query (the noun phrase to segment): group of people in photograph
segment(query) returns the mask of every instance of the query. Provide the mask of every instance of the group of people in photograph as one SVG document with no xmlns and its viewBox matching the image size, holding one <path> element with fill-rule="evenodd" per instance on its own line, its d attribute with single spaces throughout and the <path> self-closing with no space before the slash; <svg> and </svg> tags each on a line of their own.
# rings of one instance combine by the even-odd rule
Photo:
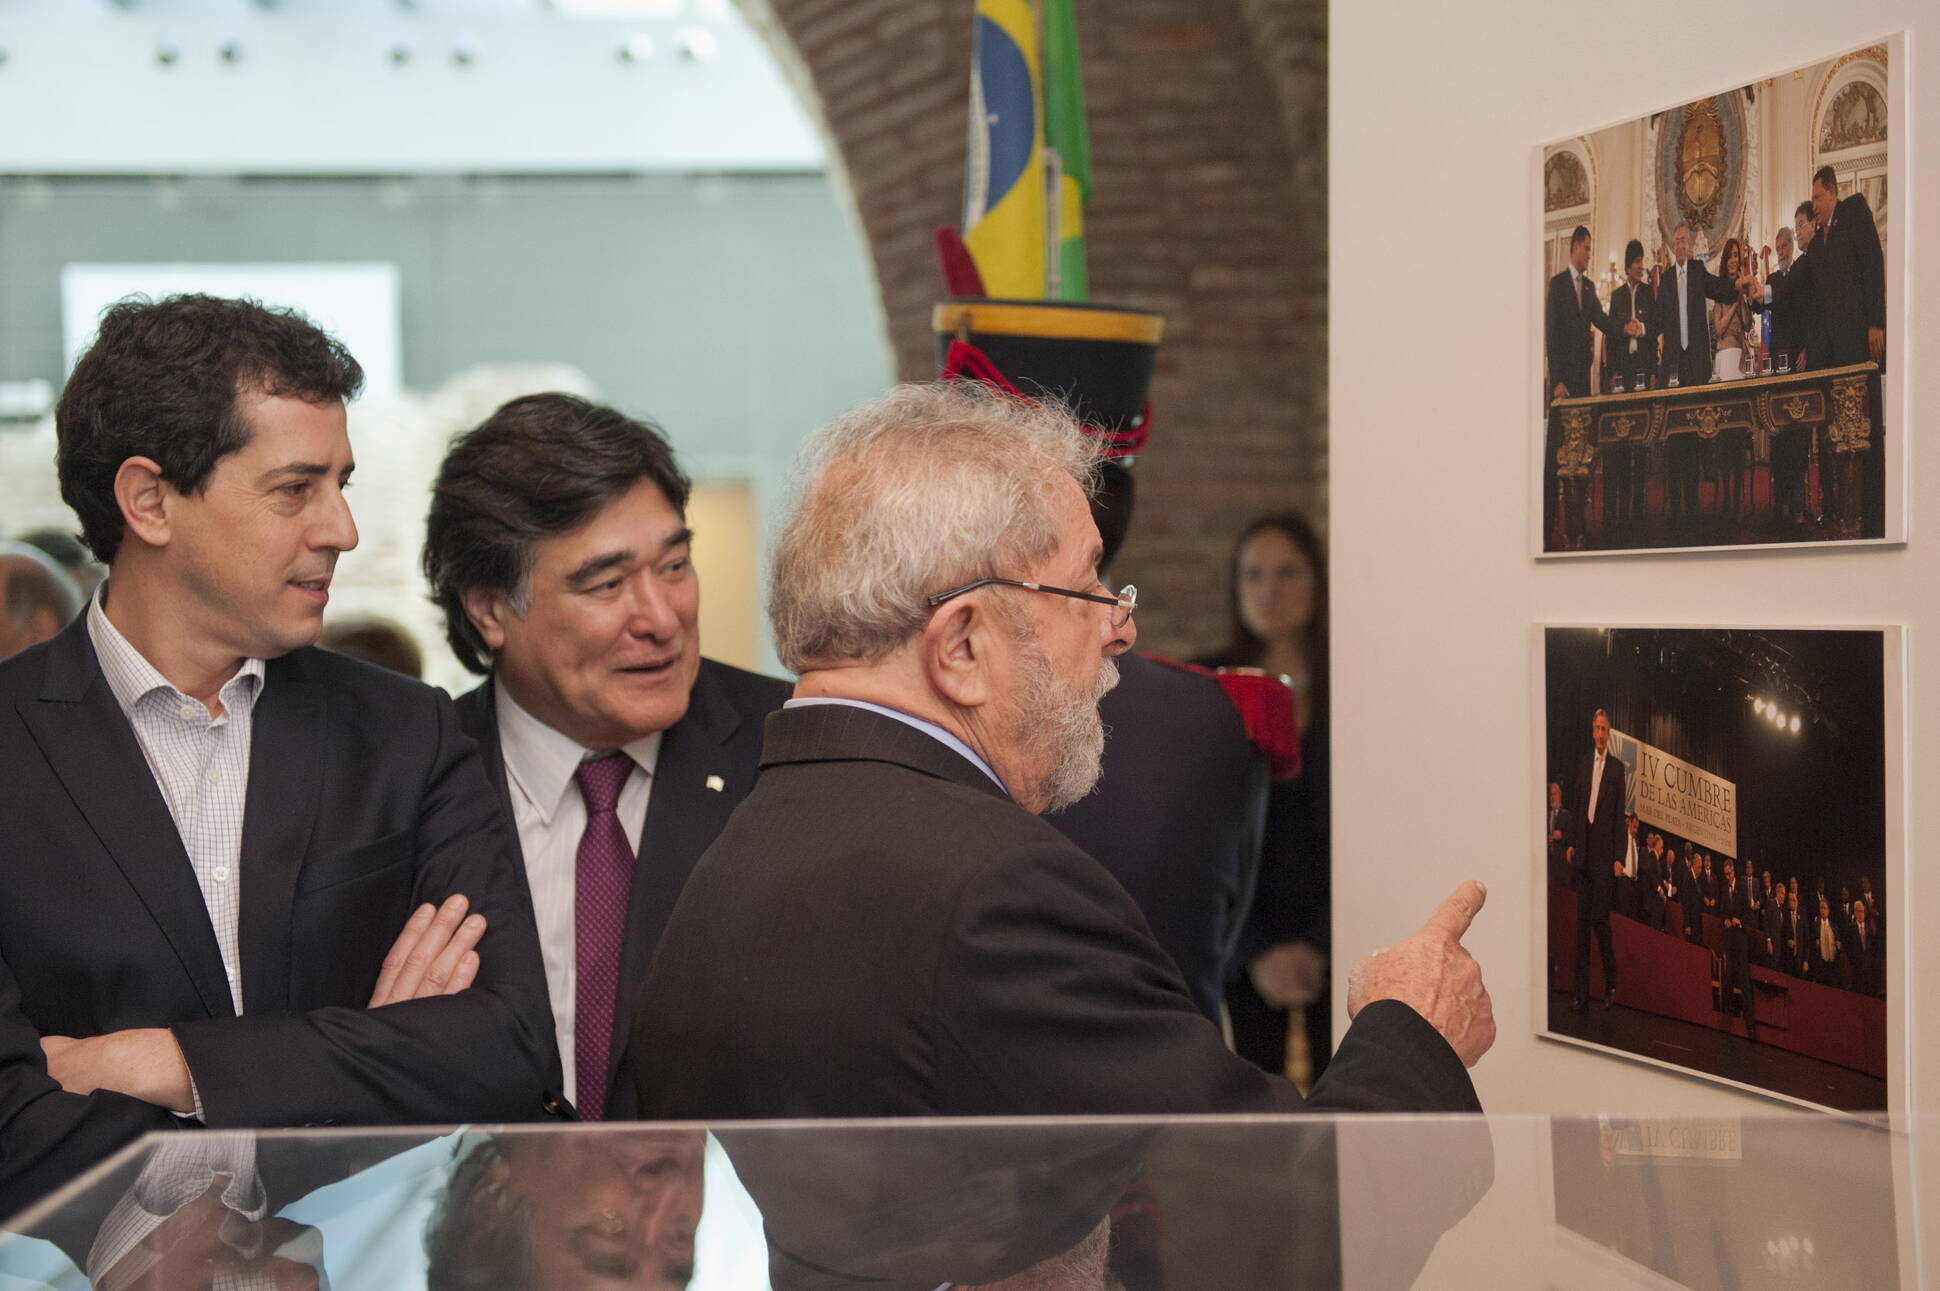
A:
<svg viewBox="0 0 1940 1291">
<path fill-rule="evenodd" d="M 1578 922 L 1608 946 L 1607 919 L 1613 912 L 1727 955 L 1727 976 L 1736 979 L 1741 962 L 1876 998 L 1886 993 L 1881 886 L 1863 874 L 1856 892 L 1848 885 L 1837 886 L 1835 898 L 1823 873 L 1804 879 L 1795 871 L 1786 877 L 1748 857 L 1727 857 L 1686 838 L 1643 827 L 1636 812 L 1620 812 L 1621 831 L 1612 847 L 1584 817 L 1593 813 L 1584 789 L 1568 796 L 1560 780 L 1549 785 L 1544 820 L 1550 883 L 1583 893 Z M 1613 790 L 1595 795 L 1601 804 L 1622 803 L 1623 765 L 1606 753 Z M 1718 920 L 1722 943 L 1707 942 L 1706 915 Z M 1579 936 L 1579 957 L 1587 972 L 1588 941 Z"/>
<path fill-rule="evenodd" d="M 1647 269 L 1644 242 L 1634 238 L 1625 245 L 1621 280 L 1604 303 L 1589 272 L 1593 240 L 1587 226 L 1573 229 L 1567 266 L 1550 278 L 1545 299 L 1546 402 L 1604 394 L 1688 388 L 1717 382 L 1885 361 L 1885 283 L 1883 251 L 1872 210 L 1861 192 L 1840 198 L 1837 173 L 1825 165 L 1811 178 L 1810 195 L 1762 251 L 1731 235 L 1710 261 L 1694 253 L 1694 231 L 1683 221 L 1672 227 L 1660 264 Z M 1802 524 L 1832 508 L 1838 475 L 1810 472 L 1814 437 L 1827 433 L 1821 424 L 1776 433 L 1769 447 L 1770 482 L 1766 506 L 1755 495 L 1757 465 L 1751 429 L 1726 425 L 1713 436 L 1678 434 L 1665 438 L 1660 516 L 1678 522 L 1709 516 L 1737 519 L 1765 509 L 1786 523 Z M 1649 451 L 1637 438 L 1600 446 L 1603 527 L 1619 529 L 1640 522 L 1646 515 Z M 1565 546 L 1581 543 L 1590 491 L 1586 480 L 1567 482 L 1561 499 Z M 1546 470 L 1556 470 L 1552 443 Z"/>
</svg>

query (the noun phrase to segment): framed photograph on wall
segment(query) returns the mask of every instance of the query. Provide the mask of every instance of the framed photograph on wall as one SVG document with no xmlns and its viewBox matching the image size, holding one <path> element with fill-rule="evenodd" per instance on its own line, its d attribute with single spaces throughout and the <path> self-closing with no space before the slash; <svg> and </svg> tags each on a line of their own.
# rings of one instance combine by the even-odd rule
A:
<svg viewBox="0 0 1940 1291">
<path fill-rule="evenodd" d="M 1549 626 L 1539 630 L 1538 823 L 1537 1015 L 1542 1035 L 1685 1071 L 1797 1102 L 1853 1113 L 1897 1109 L 1904 1094 L 1905 1010 L 1900 816 L 1902 633 L 1898 628 L 1732 628 Z"/>
<path fill-rule="evenodd" d="M 1539 149 L 1536 412 L 1538 554 L 1904 542 L 1904 385 L 1898 367 L 1905 335 L 1906 123 L 1904 37 L 1896 36 L 1746 84 L 1732 86 Z"/>
</svg>

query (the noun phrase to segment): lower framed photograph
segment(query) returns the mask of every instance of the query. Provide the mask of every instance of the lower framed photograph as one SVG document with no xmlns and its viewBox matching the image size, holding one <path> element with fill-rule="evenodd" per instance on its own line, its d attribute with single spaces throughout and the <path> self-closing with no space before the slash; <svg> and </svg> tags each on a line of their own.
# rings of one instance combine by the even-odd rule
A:
<svg viewBox="0 0 1940 1291">
<path fill-rule="evenodd" d="M 1537 1016 L 1543 1036 L 1814 1106 L 1852 1112 L 1899 1110 L 1903 1100 L 1906 1000 L 1902 958 L 1903 633 L 1899 627 L 1784 628 L 1548 625 L 1539 628 L 1538 841 Z"/>
</svg>

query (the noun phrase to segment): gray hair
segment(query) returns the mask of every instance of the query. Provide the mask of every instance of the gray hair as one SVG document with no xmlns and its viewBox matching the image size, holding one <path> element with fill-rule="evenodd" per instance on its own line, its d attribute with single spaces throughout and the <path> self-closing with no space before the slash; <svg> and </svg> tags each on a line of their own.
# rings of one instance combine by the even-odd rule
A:
<svg viewBox="0 0 1940 1291">
<path fill-rule="evenodd" d="M 984 577 L 1019 577 L 1056 547 L 1060 537 L 1052 505 L 1056 478 L 1069 477 L 1089 495 L 1102 456 L 1067 410 L 1052 404 L 1035 404 L 972 382 L 902 385 L 815 433 L 804 450 L 793 507 L 778 544 L 772 570 L 770 614 L 778 655 L 795 672 L 835 661 L 878 661 L 910 638 L 930 617 L 927 595 Z"/>
</svg>

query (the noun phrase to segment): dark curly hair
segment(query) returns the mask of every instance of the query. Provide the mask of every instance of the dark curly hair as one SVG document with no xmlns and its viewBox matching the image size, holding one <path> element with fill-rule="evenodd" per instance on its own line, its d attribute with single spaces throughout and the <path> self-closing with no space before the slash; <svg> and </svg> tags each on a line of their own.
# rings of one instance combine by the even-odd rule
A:
<svg viewBox="0 0 1940 1291">
<path fill-rule="evenodd" d="M 118 302 L 104 311 L 97 336 L 68 379 L 56 411 L 57 469 L 62 497 L 79 517 L 83 540 L 101 562 L 112 563 L 124 535 L 124 520 L 113 491 L 116 474 L 129 457 L 147 457 L 159 464 L 161 476 L 185 494 L 201 492 L 219 460 L 247 445 L 252 431 L 238 409 L 238 395 L 255 393 L 319 403 L 353 398 L 364 382 L 361 368 L 340 343 L 293 310 L 267 308 L 253 300 L 179 294 L 156 302 L 137 295 Z"/>
<path fill-rule="evenodd" d="M 447 639 L 459 661 L 474 672 L 487 672 L 491 650 L 465 612 L 463 595 L 479 588 L 507 595 L 522 613 L 534 542 L 576 529 L 643 479 L 651 480 L 675 511 L 684 516 L 691 487 L 658 427 L 564 392 L 514 398 L 452 444 L 434 482 L 421 563 L 435 602 L 444 613 Z"/>
</svg>

